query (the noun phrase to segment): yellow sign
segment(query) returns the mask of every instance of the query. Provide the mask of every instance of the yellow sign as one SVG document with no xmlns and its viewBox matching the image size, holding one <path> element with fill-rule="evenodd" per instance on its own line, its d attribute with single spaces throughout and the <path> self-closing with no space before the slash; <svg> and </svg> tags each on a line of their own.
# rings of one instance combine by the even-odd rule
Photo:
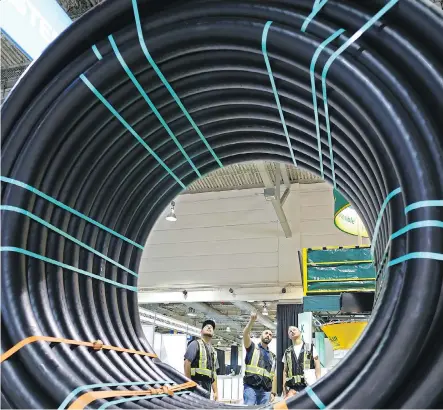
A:
<svg viewBox="0 0 443 410">
<path fill-rule="evenodd" d="M 321 328 L 331 342 L 334 350 L 350 349 L 356 342 L 367 325 L 367 321 L 362 321 L 360 322 L 344 322 L 327 324 L 322 326 Z"/>
</svg>

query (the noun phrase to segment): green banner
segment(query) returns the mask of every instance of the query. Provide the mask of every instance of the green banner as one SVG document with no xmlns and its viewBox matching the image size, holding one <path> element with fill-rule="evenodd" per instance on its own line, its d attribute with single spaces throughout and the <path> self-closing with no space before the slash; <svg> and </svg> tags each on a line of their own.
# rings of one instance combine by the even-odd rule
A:
<svg viewBox="0 0 443 410">
<path fill-rule="evenodd" d="M 329 247 L 321 249 L 317 248 L 313 249 L 309 248 L 303 248 L 303 271 L 304 295 L 315 293 L 367 292 L 368 291 L 375 292 L 376 272 L 371 257 L 369 246 L 355 247 Z"/>
<path fill-rule="evenodd" d="M 307 259 L 308 264 L 313 265 L 316 263 L 337 262 L 342 262 L 347 261 L 351 262 L 360 261 L 367 261 L 371 262 L 372 258 L 370 248 L 365 246 L 366 247 L 355 248 L 357 247 L 346 247 L 330 249 L 327 248 L 327 253 L 322 249 L 310 249 L 307 255 L 308 261 Z"/>
</svg>

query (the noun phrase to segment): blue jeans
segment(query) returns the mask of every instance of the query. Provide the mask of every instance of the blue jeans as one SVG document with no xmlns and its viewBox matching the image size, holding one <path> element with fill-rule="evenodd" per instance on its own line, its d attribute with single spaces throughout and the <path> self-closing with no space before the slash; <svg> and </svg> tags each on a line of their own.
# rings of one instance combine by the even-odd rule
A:
<svg viewBox="0 0 443 410">
<path fill-rule="evenodd" d="M 268 404 L 270 401 L 270 396 L 271 392 L 265 391 L 262 387 L 260 388 L 254 388 L 248 385 L 244 385 L 244 404 L 247 405 L 255 405 Z"/>
</svg>

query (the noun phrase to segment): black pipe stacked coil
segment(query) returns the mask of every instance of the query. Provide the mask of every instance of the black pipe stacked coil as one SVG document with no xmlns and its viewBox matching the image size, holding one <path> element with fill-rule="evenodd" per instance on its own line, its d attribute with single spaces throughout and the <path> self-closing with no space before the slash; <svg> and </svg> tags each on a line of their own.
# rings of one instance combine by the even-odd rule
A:
<svg viewBox="0 0 443 410">
<path fill-rule="evenodd" d="M 123 58 L 202 175 L 216 169 L 218 164 L 148 62 L 140 46 L 131 0 L 109 0 L 98 6 L 66 30 L 27 71 L 2 108 L 2 176 L 28 184 L 140 244 L 144 244 L 158 216 L 182 188 L 78 77 L 84 75 L 187 187 L 197 176 L 123 69 L 107 38 L 111 34 Z M 259 160 L 290 162 L 291 158 L 262 53 L 262 31 L 267 21 L 273 22 L 268 35 L 267 51 L 298 166 L 319 174 L 319 158 L 309 72 L 311 59 L 319 45 L 339 28 L 346 30 L 319 55 L 316 74 L 325 180 L 333 181 L 322 99 L 321 71 L 329 56 L 387 4 L 387 0 L 329 0 L 303 33 L 300 28 L 312 9 L 313 0 L 196 0 L 178 1 L 138 0 L 142 32 L 150 53 L 223 165 Z M 329 109 L 337 188 L 354 204 L 372 234 L 384 199 L 398 187 L 402 193 L 393 197 L 384 211 L 375 250 L 375 266 L 380 267 L 385 249 L 389 249 L 389 261 L 416 252 L 443 253 L 443 229 L 433 226 L 411 229 L 388 243 L 390 234 L 412 223 L 429 220 L 443 221 L 442 206 L 424 206 L 405 213 L 403 208 L 418 201 L 443 200 L 443 12 L 426 0 L 401 0 L 331 64 L 327 78 Z M 443 322 L 443 261 L 428 257 L 397 263 L 387 271 L 370 323 L 360 341 L 338 366 L 312 387 L 324 406 L 340 408 L 443 408 L 443 345 L 439 331 Z M 20 253 L 2 251 L 2 353 L 29 335 L 47 335 L 79 340 L 97 340 L 116 346 L 152 351 L 141 330 L 135 293 Z M 74 388 L 90 384 L 172 379 L 181 384 L 185 378 L 159 361 L 132 355 L 37 342 L 25 347 L 1 365 L 3 408 L 57 408 Z M 2 246 L 21 248 L 127 285 L 136 286 L 136 278 L 23 214 L 4 210 L 2 214 Z M 25 209 L 132 270 L 136 271 L 143 251 L 16 184 L 2 182 L 2 204 Z M 123 408 L 198 408 L 216 406 L 195 391 L 190 395 L 136 401 L 119 405 Z M 318 408 L 305 391 L 287 402 L 288 408 Z M 99 400 L 90 405 L 97 408 L 107 402 Z M 102 60 L 92 51 L 95 44 Z"/>
</svg>

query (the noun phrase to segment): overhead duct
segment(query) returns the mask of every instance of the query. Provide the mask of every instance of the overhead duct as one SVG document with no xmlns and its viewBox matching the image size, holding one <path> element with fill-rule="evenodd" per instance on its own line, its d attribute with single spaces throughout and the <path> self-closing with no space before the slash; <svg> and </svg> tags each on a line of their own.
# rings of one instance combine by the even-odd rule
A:
<svg viewBox="0 0 443 410">
<path fill-rule="evenodd" d="M 251 312 L 253 311 L 257 312 L 257 320 L 262 324 L 269 329 L 274 330 L 276 329 L 276 326 L 273 321 L 263 315 L 259 312 L 258 313 L 257 308 L 248 302 L 242 301 L 232 301 L 232 303 L 243 311 L 247 312 Z"/>
<path fill-rule="evenodd" d="M 157 326 L 172 330 L 180 331 L 180 332 L 194 336 L 200 336 L 200 329 L 187 323 L 152 311 L 139 307 L 139 313 L 142 323 L 152 324 Z"/>
</svg>

